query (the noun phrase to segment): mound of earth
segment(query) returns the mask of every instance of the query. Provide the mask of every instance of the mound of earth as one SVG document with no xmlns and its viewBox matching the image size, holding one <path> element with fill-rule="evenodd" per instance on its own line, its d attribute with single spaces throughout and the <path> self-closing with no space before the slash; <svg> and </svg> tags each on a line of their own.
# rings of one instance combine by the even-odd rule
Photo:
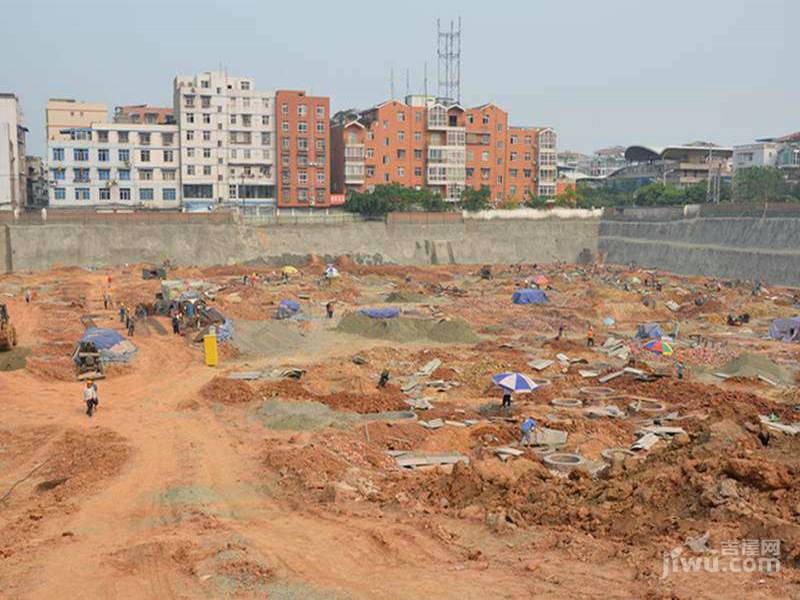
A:
<svg viewBox="0 0 800 600">
<path fill-rule="evenodd" d="M 769 379 L 777 383 L 790 383 L 793 381 L 792 374 L 786 369 L 777 364 L 765 356 L 756 354 L 746 353 L 740 355 L 717 369 L 715 371 L 732 377 L 739 377 L 756 378 L 760 375 Z"/>
<path fill-rule="evenodd" d="M 391 303 L 419 303 L 427 301 L 427 297 L 424 295 L 419 293 L 407 291 L 394 291 L 387 295 L 384 302 Z"/>
<path fill-rule="evenodd" d="M 374 319 L 358 313 L 351 313 L 342 318 L 336 329 L 342 332 L 375 339 L 404 343 L 425 341 L 454 344 L 474 344 L 480 340 L 467 322 L 459 319 L 442 321 L 404 317 L 399 317 L 391 319 Z"/>
<path fill-rule="evenodd" d="M 230 405 L 248 403 L 255 399 L 257 395 L 254 389 L 245 381 L 228 379 L 216 376 L 202 388 L 200 393 L 203 398 L 211 402 L 217 402 Z"/>
</svg>

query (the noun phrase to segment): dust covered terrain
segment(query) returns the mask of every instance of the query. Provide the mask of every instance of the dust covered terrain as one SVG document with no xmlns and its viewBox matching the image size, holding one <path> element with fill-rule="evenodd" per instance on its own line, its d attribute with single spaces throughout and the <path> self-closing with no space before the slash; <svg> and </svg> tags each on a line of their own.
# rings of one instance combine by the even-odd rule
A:
<svg viewBox="0 0 800 600">
<path fill-rule="evenodd" d="M 105 365 L 96 415 L 87 417 L 72 353 L 87 325 L 124 332 L 117 307 L 152 304 L 163 283 L 142 278 L 141 265 L 96 271 L 69 268 L 0 277 L 0 301 L 7 305 L 20 342 L 14 353 L 0 353 L 0 597 L 16 599 L 111 598 L 178 599 L 211 598 L 345 599 L 388 598 L 788 598 L 800 596 L 800 396 L 797 373 L 800 345 L 768 338 L 771 321 L 800 314 L 797 291 L 605 266 L 546 265 L 492 268 L 487 279 L 476 266 L 405 267 L 357 265 L 342 257 L 337 279 L 323 279 L 325 265 L 313 259 L 296 273 L 262 265 L 171 269 L 167 276 L 181 293 L 190 290 L 223 316 L 233 335 L 219 344 L 219 365 L 207 367 L 198 330 L 187 327 L 174 336 L 169 316 L 154 313 L 136 320 L 132 359 Z M 506 411 L 492 375 L 520 371 L 539 385 L 532 393 L 516 393 Z M 538 285 L 548 296 L 544 304 L 513 304 L 514 290 Z M 539 423 L 530 444 L 522 444 L 520 425 L 530 416 Z M 657 324 L 663 338 L 636 339 L 642 324 Z M 647 349 L 653 341 L 672 344 L 673 354 Z M 746 570 L 745 557 L 774 561 Z M 300 306 L 286 314 L 280 303 L 288 299 Z M 727 314 L 749 318 L 728 326 Z M 595 345 L 586 344 L 590 325 Z"/>
</svg>

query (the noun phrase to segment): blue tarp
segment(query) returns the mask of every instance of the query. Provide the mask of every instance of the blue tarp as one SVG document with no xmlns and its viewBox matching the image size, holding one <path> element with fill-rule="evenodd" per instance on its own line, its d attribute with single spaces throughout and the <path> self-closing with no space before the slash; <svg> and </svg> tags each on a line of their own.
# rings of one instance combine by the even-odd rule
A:
<svg viewBox="0 0 800 600">
<path fill-rule="evenodd" d="M 542 304 L 548 302 L 548 298 L 544 291 L 537 289 L 521 289 L 514 292 L 512 298 L 513 304 Z"/>
<path fill-rule="evenodd" d="M 645 324 L 640 324 L 637 330 L 636 338 L 641 339 L 663 338 L 663 333 L 660 327 L 657 323 L 647 323 Z"/>
<path fill-rule="evenodd" d="M 786 342 L 795 342 L 800 341 L 800 317 L 796 317 L 785 319 L 775 319 L 771 324 L 769 330 L 770 337 L 774 339 Z"/>
<path fill-rule="evenodd" d="M 116 330 L 104 328 L 87 328 L 80 340 L 82 342 L 92 342 L 100 354 L 101 362 L 105 363 L 116 362 L 129 362 L 137 350 L 133 344 Z"/>
<path fill-rule="evenodd" d="M 222 342 L 230 340 L 233 336 L 233 322 L 229 319 L 226 318 L 224 322 L 220 325 L 216 326 L 216 336 L 218 341 Z"/>
<path fill-rule="evenodd" d="M 278 309 L 275 316 L 276 319 L 286 319 L 296 315 L 300 310 L 300 305 L 297 301 L 289 299 L 285 299 L 280 301 Z"/>
<path fill-rule="evenodd" d="M 380 319 L 386 319 L 395 318 L 399 316 L 401 312 L 399 308 L 391 307 L 385 308 L 365 308 L 358 310 L 359 313 L 371 318 Z"/>
</svg>

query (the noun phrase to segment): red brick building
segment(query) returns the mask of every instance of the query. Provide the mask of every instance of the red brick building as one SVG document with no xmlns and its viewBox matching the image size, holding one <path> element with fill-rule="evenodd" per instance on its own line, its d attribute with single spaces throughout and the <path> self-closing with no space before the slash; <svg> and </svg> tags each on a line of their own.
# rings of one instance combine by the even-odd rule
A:
<svg viewBox="0 0 800 600">
<path fill-rule="evenodd" d="M 308 96 L 304 91 L 278 90 L 275 97 L 276 141 L 276 194 L 278 207 L 309 207 L 324 208 L 331 205 L 330 156 L 331 137 L 330 130 L 329 97 Z"/>
<path fill-rule="evenodd" d="M 539 147 L 541 134 L 545 129 L 509 126 L 508 112 L 493 104 L 466 109 L 456 104 L 439 102 L 431 98 L 410 95 L 405 102 L 390 100 L 365 111 L 340 113 L 335 116 L 331 128 L 331 189 L 336 193 L 368 190 L 379 184 L 396 183 L 412 187 L 429 187 L 451 200 L 457 200 L 466 185 L 478 189 L 487 185 L 494 201 L 510 200 L 518 202 L 540 195 Z"/>
</svg>

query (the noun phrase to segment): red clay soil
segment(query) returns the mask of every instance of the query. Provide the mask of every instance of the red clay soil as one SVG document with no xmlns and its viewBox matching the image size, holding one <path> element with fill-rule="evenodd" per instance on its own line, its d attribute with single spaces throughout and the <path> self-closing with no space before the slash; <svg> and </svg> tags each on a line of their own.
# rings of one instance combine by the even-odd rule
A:
<svg viewBox="0 0 800 600">
<path fill-rule="evenodd" d="M 244 404 L 248 403 L 258 398 L 258 395 L 251 385 L 244 381 L 238 380 L 234 380 L 216 376 L 201 388 L 200 393 L 201 397 L 207 401 L 229 405 Z"/>
</svg>

